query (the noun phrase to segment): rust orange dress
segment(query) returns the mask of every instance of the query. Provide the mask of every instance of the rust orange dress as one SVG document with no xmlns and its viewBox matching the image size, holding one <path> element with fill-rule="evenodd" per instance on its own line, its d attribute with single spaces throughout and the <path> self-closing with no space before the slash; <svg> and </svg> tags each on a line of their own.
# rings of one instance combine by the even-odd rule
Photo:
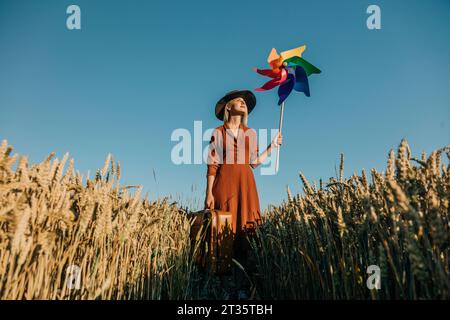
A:
<svg viewBox="0 0 450 320">
<path fill-rule="evenodd" d="M 261 213 L 257 189 L 253 173 L 254 166 L 252 164 L 259 154 L 256 131 L 240 123 L 237 137 L 235 137 L 227 124 L 225 124 L 214 129 L 211 137 L 208 155 L 208 159 L 207 176 L 213 175 L 215 178 L 212 188 L 212 192 L 214 197 L 215 209 L 231 212 L 233 219 L 233 231 L 236 235 L 235 248 L 237 254 L 248 249 L 244 243 L 243 237 L 248 229 L 253 227 L 257 224 L 261 224 Z"/>
</svg>

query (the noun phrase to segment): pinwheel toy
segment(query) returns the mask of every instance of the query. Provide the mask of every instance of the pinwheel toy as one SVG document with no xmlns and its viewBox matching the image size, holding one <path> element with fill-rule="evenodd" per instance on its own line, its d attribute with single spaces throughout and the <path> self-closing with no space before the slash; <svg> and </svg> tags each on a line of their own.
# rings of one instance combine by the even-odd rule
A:
<svg viewBox="0 0 450 320">
<path fill-rule="evenodd" d="M 278 105 L 281 105 L 279 128 L 279 132 L 281 133 L 282 127 L 284 106 L 284 102 L 293 90 L 298 92 L 302 92 L 309 97 L 310 95 L 308 76 L 315 73 L 321 73 L 321 71 L 310 63 L 301 57 L 307 45 L 303 45 L 303 46 L 282 52 L 278 54 L 276 49 L 272 48 L 267 60 L 271 68 L 272 69 L 253 69 L 260 74 L 272 78 L 271 80 L 265 83 L 262 87 L 255 89 L 257 91 L 266 91 L 279 86 L 278 91 Z M 278 148 L 276 162 L 276 172 L 278 172 L 280 147 Z"/>
</svg>

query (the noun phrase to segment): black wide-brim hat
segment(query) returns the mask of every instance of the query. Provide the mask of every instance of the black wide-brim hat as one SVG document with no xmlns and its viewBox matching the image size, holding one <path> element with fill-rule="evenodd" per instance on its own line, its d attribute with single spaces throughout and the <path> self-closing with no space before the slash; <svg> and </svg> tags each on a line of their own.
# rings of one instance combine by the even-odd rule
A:
<svg viewBox="0 0 450 320">
<path fill-rule="evenodd" d="M 229 92 L 216 103 L 215 112 L 216 116 L 219 120 L 223 120 L 224 118 L 225 105 L 231 100 L 239 97 L 243 98 L 247 106 L 248 114 L 252 111 L 256 104 L 256 98 L 254 94 L 250 91 L 248 90 L 234 90 Z"/>
</svg>

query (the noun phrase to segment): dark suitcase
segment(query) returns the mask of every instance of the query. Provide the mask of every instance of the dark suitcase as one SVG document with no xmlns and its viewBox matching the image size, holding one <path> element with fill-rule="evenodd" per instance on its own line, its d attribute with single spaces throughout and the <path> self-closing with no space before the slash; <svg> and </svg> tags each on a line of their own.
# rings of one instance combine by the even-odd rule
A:
<svg viewBox="0 0 450 320">
<path fill-rule="evenodd" d="M 231 271 L 233 252 L 233 243 L 234 237 L 232 225 L 232 213 L 218 210 L 204 210 L 192 213 L 193 220 L 191 224 L 190 236 L 191 240 L 191 246 L 194 250 L 195 262 L 204 269 L 208 269 L 213 273 L 217 275 L 227 274 Z"/>
</svg>

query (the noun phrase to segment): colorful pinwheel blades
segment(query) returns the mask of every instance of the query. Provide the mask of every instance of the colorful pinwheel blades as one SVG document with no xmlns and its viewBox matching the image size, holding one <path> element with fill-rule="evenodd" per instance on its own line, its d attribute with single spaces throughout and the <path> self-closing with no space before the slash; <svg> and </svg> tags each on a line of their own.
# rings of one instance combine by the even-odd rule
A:
<svg viewBox="0 0 450 320">
<path fill-rule="evenodd" d="M 264 91 L 272 89 L 279 85 L 278 94 L 279 98 L 278 105 L 280 105 L 285 101 L 292 91 L 303 92 L 306 96 L 310 96 L 308 77 L 312 74 L 317 74 L 322 72 L 320 70 L 301 57 L 302 53 L 306 49 L 306 45 L 300 47 L 285 51 L 278 54 L 275 48 L 272 49 L 269 55 L 268 60 L 271 69 L 255 69 L 256 72 L 264 76 L 273 78 L 261 87 L 256 89 L 258 91 Z"/>
</svg>

